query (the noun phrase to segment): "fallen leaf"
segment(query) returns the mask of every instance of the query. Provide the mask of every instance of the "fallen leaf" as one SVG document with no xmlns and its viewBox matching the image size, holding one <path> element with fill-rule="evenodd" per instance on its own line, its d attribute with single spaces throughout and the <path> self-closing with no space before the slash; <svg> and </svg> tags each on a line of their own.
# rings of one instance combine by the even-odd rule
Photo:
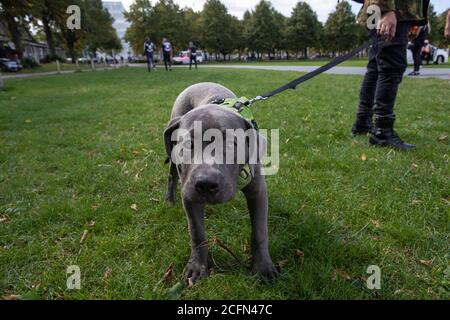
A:
<svg viewBox="0 0 450 320">
<path fill-rule="evenodd" d="M 89 230 L 85 229 L 80 240 L 80 244 L 82 244 L 85 240 L 87 236 L 88 232 L 88 231 Z"/>
<path fill-rule="evenodd" d="M 440 137 L 439 135 L 438 141 L 441 142 L 446 142 L 448 140 L 448 136 L 446 135 L 441 135 Z"/>
<path fill-rule="evenodd" d="M 88 227 L 94 227 L 96 223 L 96 222 L 97 221 L 93 220 L 86 225 Z"/>
<path fill-rule="evenodd" d="M 428 267 L 432 267 L 433 263 L 433 260 L 419 260 L 420 263 Z"/>
<path fill-rule="evenodd" d="M 333 281 L 336 281 L 338 276 L 343 279 L 346 280 L 351 280 L 351 278 L 348 273 L 343 270 L 339 269 L 335 269 L 333 275 Z"/>
<path fill-rule="evenodd" d="M 136 211 L 138 211 L 138 209 L 137 204 L 133 204 L 129 207 L 133 210 Z"/>
<path fill-rule="evenodd" d="M 140 177 L 140 172 L 137 172 L 134 176 L 134 181 L 138 181 Z"/>
<path fill-rule="evenodd" d="M 375 226 L 373 227 L 378 228 L 382 225 L 381 224 L 378 220 L 371 220 L 371 223 Z"/>
<path fill-rule="evenodd" d="M 361 156 L 361 160 L 364 161 L 368 160 L 367 159 L 367 157 L 365 153 L 364 152 Z"/>
<path fill-rule="evenodd" d="M 192 288 L 193 287 L 193 283 L 192 278 L 188 278 L 188 288 Z"/>
<path fill-rule="evenodd" d="M 20 295 L 5 295 L 0 299 L 5 300 L 18 300 L 20 297 Z"/>
<path fill-rule="evenodd" d="M 281 260 L 277 262 L 277 264 L 279 267 L 281 269 L 287 265 L 288 261 L 289 260 Z"/>
<path fill-rule="evenodd" d="M 150 201 L 156 202 L 160 202 L 160 200 L 156 198 L 150 198 Z"/>
<path fill-rule="evenodd" d="M 140 151 L 136 150 L 134 150 L 132 151 L 133 155 L 135 155 L 136 156 L 140 154 Z"/>
<path fill-rule="evenodd" d="M 6 223 L 10 220 L 9 219 L 6 215 L 0 215 L 0 223 Z"/>
<path fill-rule="evenodd" d="M 163 279 L 163 280 L 165 283 L 169 283 L 174 277 L 173 269 L 175 264 L 173 263 L 175 262 L 171 262 L 169 266 L 166 268 L 165 273 Z"/>
<path fill-rule="evenodd" d="M 104 275 L 104 279 L 107 280 L 110 276 L 112 272 L 112 268 L 108 267 L 105 271 L 103 277 Z"/>
<path fill-rule="evenodd" d="M 411 204 L 416 205 L 422 203 L 422 200 L 418 199 L 413 199 L 411 203 Z"/>
<path fill-rule="evenodd" d="M 379 236 L 374 236 L 371 238 L 375 241 L 380 241 L 381 239 L 381 237 Z"/>
<path fill-rule="evenodd" d="M 299 259 L 303 258 L 304 256 L 304 252 L 298 249 L 296 249 L 294 254 L 294 258 Z"/>
<path fill-rule="evenodd" d="M 249 252 L 249 248 L 247 240 L 246 239 L 243 245 L 243 251 L 244 253 L 248 253 Z"/>
</svg>

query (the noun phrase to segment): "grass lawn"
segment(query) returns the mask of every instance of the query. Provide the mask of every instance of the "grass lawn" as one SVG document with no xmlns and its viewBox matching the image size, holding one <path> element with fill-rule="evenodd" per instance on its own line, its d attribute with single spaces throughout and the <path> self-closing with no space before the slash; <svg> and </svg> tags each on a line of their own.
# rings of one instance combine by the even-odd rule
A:
<svg viewBox="0 0 450 320">
<path fill-rule="evenodd" d="M 0 94 L 0 295 L 20 295 L 24 298 L 60 299 L 165 299 L 177 294 L 168 290 L 178 282 L 190 252 L 187 224 L 181 203 L 169 208 L 163 201 L 167 169 L 162 136 L 174 99 L 188 85 L 203 81 L 220 82 L 241 95 L 249 97 L 268 91 L 296 77 L 299 73 L 278 71 L 205 69 L 149 73 L 143 68 L 126 68 L 118 70 L 79 73 L 41 78 L 6 80 L 7 90 Z M 273 259 L 282 266 L 279 278 L 272 283 L 264 283 L 238 264 L 220 247 L 212 245 L 210 252 L 212 275 L 191 288 L 179 292 L 184 299 L 318 299 L 399 299 L 448 298 L 450 282 L 449 255 L 450 232 L 449 112 L 450 91 L 448 81 L 432 79 L 405 79 L 400 89 L 397 107 L 397 128 L 403 138 L 418 145 L 418 151 L 406 153 L 368 146 L 366 137 L 352 138 L 349 134 L 361 80 L 359 76 L 321 75 L 298 88 L 254 105 L 254 112 L 261 128 L 280 128 L 280 169 L 277 175 L 268 177 L 270 249 Z M 249 258 L 250 224 L 243 196 L 239 193 L 231 203 L 207 208 L 206 228 L 209 237 L 218 237 L 244 262 Z M 81 290 L 66 290 L 66 267 L 77 264 L 81 270 Z M 370 291 L 366 286 L 366 271 L 369 264 L 381 267 L 381 290 Z M 174 262 L 174 279 L 162 282 L 166 268 Z M 81 244 L 83 230 L 88 231 Z"/>
</svg>

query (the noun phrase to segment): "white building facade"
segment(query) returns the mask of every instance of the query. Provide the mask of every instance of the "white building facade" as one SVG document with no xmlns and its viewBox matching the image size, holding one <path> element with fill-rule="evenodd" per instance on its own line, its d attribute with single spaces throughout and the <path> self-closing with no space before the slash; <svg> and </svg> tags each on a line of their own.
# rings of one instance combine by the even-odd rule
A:
<svg viewBox="0 0 450 320">
<path fill-rule="evenodd" d="M 113 27 L 115 28 L 122 45 L 122 51 L 115 53 L 116 57 L 122 56 L 126 59 L 133 54 L 132 50 L 127 42 L 125 42 L 124 38 L 126 31 L 130 24 L 125 18 L 123 13 L 125 9 L 121 1 L 103 1 L 102 3 L 104 8 L 107 9 L 110 14 L 114 19 Z"/>
</svg>

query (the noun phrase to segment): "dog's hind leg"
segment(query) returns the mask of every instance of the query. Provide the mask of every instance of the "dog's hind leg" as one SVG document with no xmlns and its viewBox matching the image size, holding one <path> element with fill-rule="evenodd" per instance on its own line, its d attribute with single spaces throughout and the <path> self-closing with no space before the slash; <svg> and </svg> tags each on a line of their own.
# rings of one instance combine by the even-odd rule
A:
<svg viewBox="0 0 450 320">
<path fill-rule="evenodd" d="M 172 162 L 170 160 L 170 166 L 168 178 L 167 183 L 166 200 L 169 204 L 173 204 L 175 201 L 176 191 L 176 187 L 178 179 L 178 173 L 176 169 L 176 165 Z"/>
</svg>

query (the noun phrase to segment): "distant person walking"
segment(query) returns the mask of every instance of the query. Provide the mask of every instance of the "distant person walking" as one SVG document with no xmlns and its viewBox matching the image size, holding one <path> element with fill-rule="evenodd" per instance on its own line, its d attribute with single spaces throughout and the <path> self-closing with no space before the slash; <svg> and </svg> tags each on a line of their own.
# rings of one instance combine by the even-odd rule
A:
<svg viewBox="0 0 450 320">
<path fill-rule="evenodd" d="M 193 68 L 192 67 L 192 63 L 194 62 L 195 64 L 195 69 L 197 69 L 197 48 L 193 42 L 189 42 L 189 54 L 190 60 L 189 69 Z"/>
<path fill-rule="evenodd" d="M 420 75 L 420 67 L 422 63 L 422 57 L 421 55 L 423 46 L 424 46 L 426 38 L 427 38 L 430 32 L 430 28 L 429 24 L 422 26 L 415 26 L 411 28 L 410 38 L 411 40 L 410 50 L 411 50 L 414 62 L 414 71 L 408 74 L 411 76 L 416 76 Z"/>
<path fill-rule="evenodd" d="M 167 38 L 163 38 L 161 49 L 162 54 L 166 71 L 168 71 L 166 70 L 172 71 L 172 69 L 171 62 L 173 53 L 171 44 Z"/>
<path fill-rule="evenodd" d="M 147 37 L 145 38 L 144 47 L 144 52 L 146 56 L 148 71 L 151 72 L 152 68 L 155 72 L 156 71 L 156 67 L 154 61 L 154 52 L 156 48 L 156 47 L 149 37 Z"/>
</svg>

